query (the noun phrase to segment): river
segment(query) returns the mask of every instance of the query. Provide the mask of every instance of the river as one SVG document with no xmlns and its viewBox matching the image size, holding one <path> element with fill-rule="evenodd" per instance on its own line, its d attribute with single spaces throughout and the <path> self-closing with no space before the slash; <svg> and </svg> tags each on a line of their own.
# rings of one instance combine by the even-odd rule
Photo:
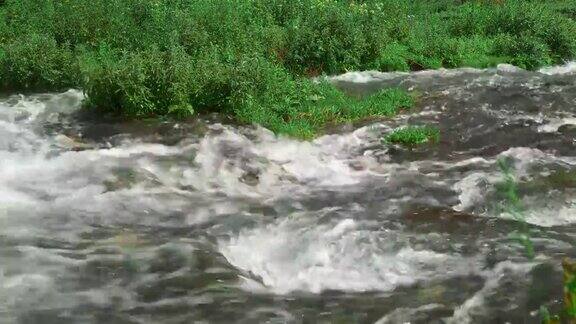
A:
<svg viewBox="0 0 576 324">
<path fill-rule="evenodd" d="M 399 73 L 353 72 L 332 78 L 332 82 L 352 95 L 366 95 L 384 87 L 397 86 L 418 94 L 415 110 L 394 118 L 343 126 L 309 143 L 277 136 L 262 128 L 236 125 L 216 116 L 204 116 L 188 122 L 137 121 L 125 122 L 96 118 L 80 111 L 83 93 L 74 89 L 63 93 L 3 96 L 0 100 L 0 323 L 494 323 L 539 323 L 537 312 L 542 304 L 558 310 L 562 299 L 561 258 L 576 256 L 573 244 L 576 234 L 576 64 L 570 64 L 529 72 L 506 65 L 487 70 L 465 69 Z M 519 192 L 537 255 L 532 261 L 510 235 L 521 226 L 511 220 L 497 189 L 503 176 L 496 161 L 506 157 L 519 180 Z M 432 124 L 441 129 L 440 143 L 410 149 L 382 143 L 382 138 L 393 129 L 407 125 Z"/>
</svg>

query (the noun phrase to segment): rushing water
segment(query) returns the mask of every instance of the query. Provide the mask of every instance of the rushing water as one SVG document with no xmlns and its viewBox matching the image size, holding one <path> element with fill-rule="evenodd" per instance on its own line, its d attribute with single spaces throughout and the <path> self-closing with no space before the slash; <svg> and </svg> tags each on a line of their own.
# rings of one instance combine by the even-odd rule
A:
<svg viewBox="0 0 576 324">
<path fill-rule="evenodd" d="M 311 142 L 280 138 L 261 128 L 232 126 L 205 118 L 186 123 L 121 123 L 87 118 L 78 112 L 83 94 L 73 90 L 60 94 L 13 96 L 0 99 L 0 323 L 308 323 L 325 322 L 348 323 L 538 323 L 536 312 L 542 304 L 558 310 L 561 297 L 561 257 L 575 256 L 576 211 L 576 68 L 571 65 L 530 72 L 503 65 L 491 70 L 466 69 L 415 73 L 350 73 L 331 80 L 351 94 L 363 95 L 387 86 L 399 86 L 418 93 L 420 99 L 413 113 L 364 125 L 349 126 Z M 510 235 L 518 226 L 498 206 L 501 201 L 495 188 L 502 178 L 496 160 L 507 156 L 521 182 L 520 191 L 536 249 L 536 260 L 529 261 Z M 408 150 L 383 144 L 380 139 L 394 128 L 409 124 L 435 124 L 443 136 L 438 144 Z"/>
</svg>

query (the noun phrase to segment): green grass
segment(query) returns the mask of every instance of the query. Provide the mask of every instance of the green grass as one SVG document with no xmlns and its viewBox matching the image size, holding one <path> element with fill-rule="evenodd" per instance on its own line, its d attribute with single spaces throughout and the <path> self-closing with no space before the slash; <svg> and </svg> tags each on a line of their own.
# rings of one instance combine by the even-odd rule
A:
<svg viewBox="0 0 576 324">
<path fill-rule="evenodd" d="M 362 99 L 353 98 L 345 95 L 326 82 L 316 85 L 305 82 L 292 84 L 296 91 L 291 91 L 284 88 L 276 90 L 285 94 L 265 94 L 257 98 L 249 98 L 240 105 L 241 109 L 235 113 L 242 120 L 248 122 L 255 122 L 264 126 L 275 132 L 305 139 L 310 139 L 320 132 L 326 125 L 347 122 L 352 122 L 370 117 L 385 116 L 392 116 L 398 113 L 402 108 L 411 108 L 413 99 L 404 92 L 396 89 L 387 89 Z M 284 98 L 280 102 L 275 98 Z M 303 99 L 302 94 L 306 95 Z"/>
<path fill-rule="evenodd" d="M 308 138 L 320 133 L 326 123 L 348 121 L 375 115 L 387 115 L 404 107 L 407 101 L 395 91 L 360 101 L 347 98 L 327 84 L 314 84 L 309 78 L 316 75 L 341 73 L 345 71 L 375 69 L 383 71 L 469 66 L 486 67 L 501 63 L 510 63 L 530 69 L 576 57 L 576 24 L 573 19 L 576 8 L 574 1 L 506 0 L 499 5 L 483 1 L 419 0 L 135 0 L 7 0 L 0 3 L 0 92 L 31 91 L 53 91 L 74 87 L 83 88 L 87 95 L 86 106 L 102 113 L 141 118 L 164 116 L 188 116 L 194 113 L 219 112 L 232 115 L 245 122 L 261 124 L 277 132 Z"/>
<path fill-rule="evenodd" d="M 439 141 L 440 136 L 440 132 L 436 127 L 428 126 L 409 126 L 401 128 L 395 130 L 389 134 L 383 140 L 388 143 L 401 144 L 407 146 L 413 146 L 428 143 L 435 143 Z"/>
</svg>

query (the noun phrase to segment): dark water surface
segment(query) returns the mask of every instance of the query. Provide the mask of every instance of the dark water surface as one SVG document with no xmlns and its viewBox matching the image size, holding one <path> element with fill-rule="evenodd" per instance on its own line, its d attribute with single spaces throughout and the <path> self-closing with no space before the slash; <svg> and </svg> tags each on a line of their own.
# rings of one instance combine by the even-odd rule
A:
<svg viewBox="0 0 576 324">
<path fill-rule="evenodd" d="M 572 65 L 530 72 L 503 65 L 491 70 L 466 69 L 405 74 L 368 72 L 347 74 L 332 79 L 335 84 L 353 94 L 363 95 L 387 86 L 399 86 L 419 94 L 416 111 L 393 119 L 357 125 L 308 143 L 277 137 L 264 129 L 235 126 L 212 119 L 200 119 L 186 123 L 114 123 L 77 116 L 82 96 L 80 92 L 0 98 L 0 323 L 505 323 L 538 323 L 536 312 L 542 304 L 558 310 L 561 297 L 560 259 L 576 254 L 572 244 L 576 235 L 576 68 Z M 536 249 L 536 259 L 530 262 L 510 235 L 519 226 L 497 207 L 501 201 L 495 187 L 503 178 L 495 161 L 505 156 L 512 162 L 520 182 L 520 191 Z M 389 146 L 380 141 L 390 130 L 407 125 L 433 124 L 441 129 L 441 143 L 411 149 Z"/>
</svg>

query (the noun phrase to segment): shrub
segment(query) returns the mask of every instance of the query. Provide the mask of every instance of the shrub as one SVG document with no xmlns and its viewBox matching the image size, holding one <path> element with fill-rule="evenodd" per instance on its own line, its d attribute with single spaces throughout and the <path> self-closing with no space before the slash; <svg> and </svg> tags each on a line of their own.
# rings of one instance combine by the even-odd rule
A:
<svg viewBox="0 0 576 324">
<path fill-rule="evenodd" d="M 495 39 L 494 48 L 494 53 L 499 53 L 507 57 L 509 62 L 522 68 L 532 69 L 542 65 L 551 64 L 553 60 L 550 54 L 550 50 L 546 44 L 533 37 L 524 37 L 522 38 L 506 34 L 502 34 Z"/>
<path fill-rule="evenodd" d="M 88 96 L 87 106 L 104 112 L 135 117 L 170 115 L 185 116 L 194 112 L 217 111 L 234 115 L 245 122 L 258 122 L 277 131 L 305 137 L 320 131 L 323 123 L 333 123 L 396 111 L 402 104 L 373 105 L 369 102 L 395 102 L 391 91 L 379 99 L 355 100 L 324 84 L 317 85 L 303 78 L 352 70 L 377 69 L 387 71 L 467 66 L 486 67 L 505 62 L 531 69 L 572 58 L 576 55 L 576 23 L 568 17 L 574 6 L 556 4 L 544 5 L 537 1 L 508 0 L 499 5 L 488 1 L 467 1 L 460 5 L 451 0 L 424 1 L 368 0 L 357 1 L 341 0 L 136 0 L 132 1 L 112 0 L 10 0 L 0 7 L 0 91 L 55 90 L 66 87 L 82 87 Z"/>
<path fill-rule="evenodd" d="M 132 53 L 124 53 L 102 46 L 98 51 L 85 53 L 81 58 L 80 68 L 85 77 L 83 87 L 88 97 L 88 105 L 103 111 L 137 117 L 145 117 L 172 114 L 183 116 L 194 113 L 192 103 L 194 74 L 197 70 L 189 56 L 180 48 L 175 48 L 167 52 L 152 49 L 147 51 Z"/>
<path fill-rule="evenodd" d="M 519 64 L 523 67 L 532 69 L 543 65 L 561 62 L 562 60 L 572 58 L 576 55 L 576 40 L 573 36 L 576 32 L 576 25 L 573 20 L 563 16 L 554 10 L 554 6 L 534 1 L 509 0 L 500 5 L 489 5 L 470 2 L 465 5 L 461 6 L 450 15 L 450 31 L 452 35 L 465 36 L 481 35 L 494 41 L 494 46 L 490 52 L 492 56 L 502 57 L 508 63 Z"/>
<path fill-rule="evenodd" d="M 42 35 L 33 34 L 15 41 L 11 41 L 0 46 L 0 88 L 10 90 L 18 90 L 35 91 L 61 89 L 77 85 L 74 79 L 78 71 L 72 51 L 66 45 L 58 46 L 53 38 Z"/>
</svg>

